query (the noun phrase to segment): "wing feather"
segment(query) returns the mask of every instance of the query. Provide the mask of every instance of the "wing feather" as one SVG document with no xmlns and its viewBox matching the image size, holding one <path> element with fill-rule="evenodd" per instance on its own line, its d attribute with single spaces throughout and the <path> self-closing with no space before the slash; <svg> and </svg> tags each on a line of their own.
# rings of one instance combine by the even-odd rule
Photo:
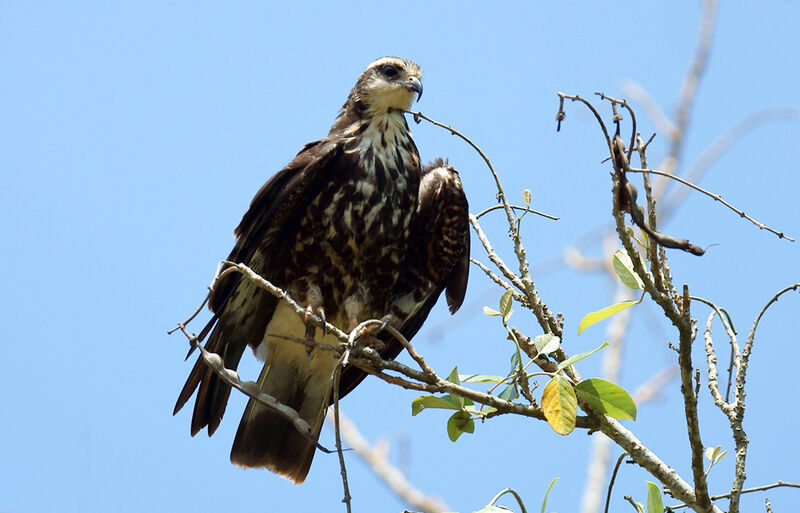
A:
<svg viewBox="0 0 800 513">
<path fill-rule="evenodd" d="M 341 142 L 324 139 L 307 144 L 287 166 L 265 183 L 255 196 L 235 231 L 236 243 L 228 258 L 229 261 L 244 263 L 269 280 L 280 281 L 280 263 L 286 254 L 288 233 L 296 232 L 300 217 L 328 180 L 337 178 L 336 174 L 347 170 L 347 166 L 337 165 L 343 154 Z M 246 346 L 256 347 L 260 343 L 278 300 L 235 273 L 222 280 L 212 292 L 208 306 L 215 314 L 200 335 L 210 332 L 205 348 L 222 356 L 227 368 L 236 369 Z M 199 357 L 178 398 L 173 414 L 177 413 L 198 389 L 191 427 L 192 436 L 208 425 L 209 435 L 213 434 L 222 419 L 231 388 L 222 381 Z"/>
</svg>

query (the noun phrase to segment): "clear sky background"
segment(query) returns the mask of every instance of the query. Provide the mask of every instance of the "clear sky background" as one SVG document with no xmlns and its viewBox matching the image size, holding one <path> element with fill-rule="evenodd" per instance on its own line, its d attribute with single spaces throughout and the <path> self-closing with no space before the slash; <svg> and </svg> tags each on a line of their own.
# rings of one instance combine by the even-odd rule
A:
<svg viewBox="0 0 800 513">
<path fill-rule="evenodd" d="M 297 487 L 264 470 L 242 470 L 228 463 L 228 454 L 245 398 L 235 392 L 222 425 L 213 438 L 189 436 L 190 407 L 172 418 L 173 404 L 191 366 L 184 337 L 165 333 L 200 304 L 217 265 L 233 244 L 232 232 L 257 189 L 307 142 L 324 136 L 363 67 L 381 55 L 401 55 L 423 66 L 425 91 L 419 109 L 471 136 L 489 154 L 514 198 L 530 187 L 535 207 L 560 217 L 557 222 L 527 217 L 523 230 L 541 297 L 566 318 L 564 345 L 570 354 L 589 349 L 604 341 L 604 323 L 576 336 L 582 315 L 611 303 L 612 282 L 600 273 L 576 273 L 553 260 L 577 239 L 607 227 L 612 203 L 602 138 L 593 119 L 577 104 L 569 105 L 562 133 L 555 133 L 556 92 L 622 95 L 627 81 L 637 82 L 671 115 L 696 41 L 699 2 L 549 2 L 545 3 L 395 2 L 301 4 L 254 2 L 4 2 L 0 3 L 0 317 L 0 511 L 10 513 L 119 511 L 344 511 L 337 456 L 318 453 L 306 484 Z M 369 440 L 387 439 L 391 458 L 421 490 L 440 497 L 455 511 L 476 511 L 504 487 L 514 487 L 535 511 L 551 478 L 560 477 L 549 502 L 552 511 L 577 511 L 591 438 L 581 431 L 563 439 L 545 424 L 502 415 L 453 444 L 446 437 L 444 412 L 426 411 L 412 419 L 410 403 L 415 395 L 370 378 L 342 404 Z M 720 136 L 751 113 L 776 106 L 799 107 L 800 1 L 728 2 L 722 4 L 708 68 L 699 88 L 680 173 Z M 728 308 L 742 337 L 766 301 L 786 285 L 799 281 L 800 247 L 758 229 L 706 197 L 692 193 L 664 230 L 703 246 L 716 243 L 703 258 L 670 252 L 675 283 Z M 799 480 L 796 399 L 800 297 L 787 295 L 765 316 L 750 369 L 746 428 L 751 439 L 747 486 Z M 767 224 L 800 238 L 798 147 L 800 122 L 774 120 L 756 128 L 717 161 L 700 183 Z M 511 349 L 499 325 L 481 314 L 483 304 L 495 304 L 499 293 L 474 267 L 467 300 L 452 322 L 440 304 L 414 342 L 433 368 L 445 375 L 456 363 L 462 372 L 506 373 Z M 686 431 L 675 380 L 627 426 L 684 476 L 690 475 Z M 636 308 L 620 383 L 631 391 L 675 360 L 666 343 L 677 341 L 657 310 L 647 303 Z M 412 127 L 424 161 L 446 155 L 460 171 L 474 213 L 495 203 L 491 178 L 477 154 L 443 130 L 424 124 Z M 355 512 L 401 511 L 404 507 L 353 453 L 347 459 Z M 703 387 L 704 443 L 733 449 L 725 417 L 712 406 Z M 623 494 L 645 499 L 647 473 L 626 465 L 616 485 L 613 511 L 624 511 Z M 797 511 L 800 494 L 790 490 L 768 491 L 775 512 Z M 732 455 L 712 471 L 712 492 L 729 490 Z M 500 216 L 484 223 L 503 255 L 511 256 Z M 665 154 L 667 137 L 658 135 L 650 150 L 651 165 Z M 514 322 L 532 336 L 540 329 L 518 309 Z M 599 356 L 580 365 L 584 377 L 601 374 Z M 746 511 L 763 511 L 763 493 L 745 500 Z M 610 257 L 611 249 L 588 243 L 588 255 Z M 640 109 L 640 128 L 647 137 L 654 126 Z M 243 377 L 256 378 L 257 368 L 244 365 Z M 325 428 L 322 443 L 332 447 L 332 430 Z M 694 313 L 703 325 L 708 311 L 697 307 Z"/>
</svg>

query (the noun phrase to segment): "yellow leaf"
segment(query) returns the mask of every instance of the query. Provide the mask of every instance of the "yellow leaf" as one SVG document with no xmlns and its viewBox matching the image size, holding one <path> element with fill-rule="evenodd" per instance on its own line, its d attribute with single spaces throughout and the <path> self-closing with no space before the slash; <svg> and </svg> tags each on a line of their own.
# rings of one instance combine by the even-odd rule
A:
<svg viewBox="0 0 800 513">
<path fill-rule="evenodd" d="M 542 396 L 542 407 L 546 418 L 554 431 L 562 435 L 566 435 L 573 431 L 575 426 L 577 411 L 577 401 L 575 393 L 572 386 L 569 381 L 559 375 L 550 380 L 544 388 Z"/>
<path fill-rule="evenodd" d="M 588 313 L 581 321 L 578 328 L 579 336 L 584 329 L 598 322 L 640 302 L 636 300 L 627 300 L 610 306 L 609 306 L 597 311 Z"/>
</svg>

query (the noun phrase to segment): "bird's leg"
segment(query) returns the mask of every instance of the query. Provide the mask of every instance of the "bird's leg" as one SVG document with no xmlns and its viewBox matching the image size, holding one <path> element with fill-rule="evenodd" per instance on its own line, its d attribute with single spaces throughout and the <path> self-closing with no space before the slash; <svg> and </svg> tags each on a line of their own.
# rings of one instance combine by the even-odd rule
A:
<svg viewBox="0 0 800 513">
<path fill-rule="evenodd" d="M 325 336 L 327 331 L 325 325 L 326 319 L 325 312 L 322 305 L 322 295 L 319 287 L 312 285 L 308 285 L 306 292 L 306 309 L 303 317 L 305 325 L 305 337 L 307 341 L 314 341 L 316 333 L 316 326 L 313 320 L 315 314 L 322 320 L 323 324 L 322 335 Z M 308 357 L 311 358 L 311 353 L 313 349 L 313 345 L 309 344 L 307 346 Z"/>
<path fill-rule="evenodd" d="M 316 314 L 322 322 L 322 336 L 324 337 L 327 333 L 327 322 L 324 308 L 320 306 L 316 308 L 316 312 L 312 305 L 307 305 L 305 313 L 303 317 L 305 324 L 305 340 L 312 342 L 315 340 L 316 330 L 317 327 L 314 322 L 313 317 Z M 311 358 L 311 354 L 314 348 L 313 344 L 306 344 L 306 348 L 309 358 Z"/>
<path fill-rule="evenodd" d="M 307 305 L 304 317 L 305 327 L 305 339 L 313 341 L 315 337 L 316 327 L 313 322 L 314 311 L 312 305 Z"/>
</svg>

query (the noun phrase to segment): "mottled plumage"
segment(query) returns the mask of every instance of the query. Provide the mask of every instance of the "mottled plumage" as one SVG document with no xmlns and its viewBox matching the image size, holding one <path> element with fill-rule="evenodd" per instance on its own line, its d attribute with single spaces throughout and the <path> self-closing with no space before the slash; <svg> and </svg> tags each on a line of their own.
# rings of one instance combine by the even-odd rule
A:
<svg viewBox="0 0 800 513">
<path fill-rule="evenodd" d="M 388 56 L 371 63 L 359 78 L 326 138 L 307 144 L 288 165 L 269 180 L 256 195 L 235 232 L 237 241 L 227 260 L 244 263 L 271 282 L 289 292 L 295 300 L 347 331 L 362 321 L 395 312 L 396 325 L 414 335 L 444 287 L 455 290 L 451 306 L 461 304 L 467 269 L 459 272 L 461 282 L 450 284 L 450 268 L 430 273 L 441 266 L 433 262 L 426 238 L 431 230 L 452 235 L 448 222 L 426 221 L 427 212 L 449 211 L 424 185 L 454 182 L 421 178 L 419 157 L 403 113 L 422 90 L 420 69 L 414 62 Z M 235 273 L 217 285 L 209 302 L 214 315 L 200 336 L 207 335 L 206 349 L 221 355 L 227 368 L 236 369 L 247 345 L 265 363 L 258 381 L 261 390 L 296 410 L 318 435 L 331 395 L 331 376 L 337 362 L 330 351 L 315 350 L 309 353 L 303 345 L 274 335 L 302 338 L 307 335 L 305 320 L 278 300 Z M 241 420 L 231 452 L 231 462 L 244 467 L 265 467 L 299 484 L 305 479 L 316 448 L 285 419 L 251 398 Z M 176 402 L 176 414 L 197 390 L 191 428 L 192 436 L 207 426 L 209 437 L 218 428 L 231 390 L 199 358 Z M 348 368 L 343 375 L 342 389 L 348 391 L 364 377 Z M 447 244 L 442 262 L 456 261 L 459 268 L 464 257 L 446 253 L 458 250 Z M 317 342 L 337 344 L 333 335 L 318 336 Z M 464 197 L 458 182 L 457 195 Z M 423 203 L 417 199 L 431 197 Z"/>
<path fill-rule="evenodd" d="M 446 290 L 446 298 L 450 312 L 454 313 L 461 307 L 465 294 L 469 271 L 469 249 L 470 245 L 468 212 L 468 203 L 457 171 L 445 161 L 438 159 L 423 169 L 416 212 L 412 221 L 407 250 L 398 279 L 393 291 L 388 312 L 392 315 L 392 324 L 409 340 L 418 332 L 442 292 Z M 356 367 L 351 366 L 344 369 L 340 382 L 340 396 L 346 395 L 366 377 L 365 373 Z M 394 359 L 403 349 L 402 345 L 387 332 L 380 335 L 384 345 L 379 352 L 384 359 Z"/>
</svg>

